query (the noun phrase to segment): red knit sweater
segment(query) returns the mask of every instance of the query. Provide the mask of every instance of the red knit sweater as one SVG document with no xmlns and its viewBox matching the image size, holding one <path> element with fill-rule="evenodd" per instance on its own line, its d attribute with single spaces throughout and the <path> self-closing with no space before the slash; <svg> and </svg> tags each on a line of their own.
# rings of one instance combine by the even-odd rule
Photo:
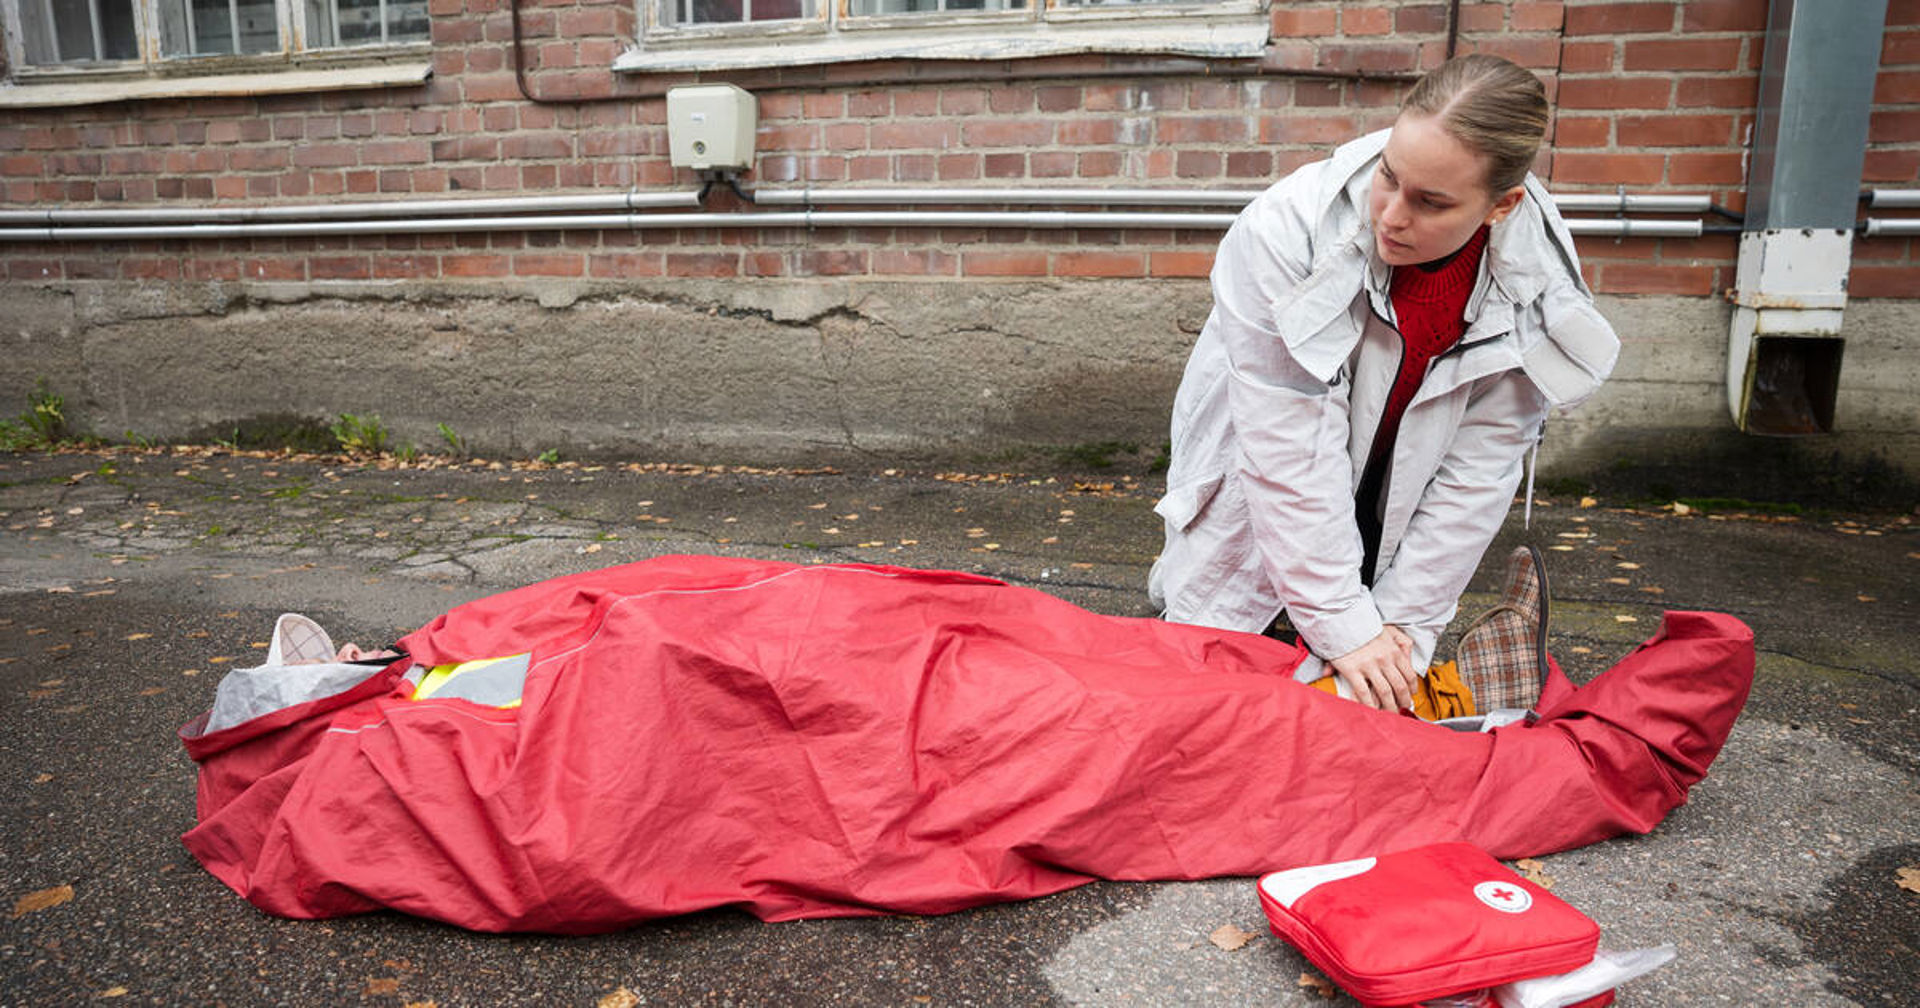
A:
<svg viewBox="0 0 1920 1008">
<path fill-rule="evenodd" d="M 1389 291 L 1403 345 L 1402 358 L 1383 411 L 1356 496 L 1356 515 L 1366 551 L 1361 576 L 1371 586 L 1379 541 L 1381 499 L 1400 422 L 1433 360 L 1457 344 L 1466 329 L 1464 311 L 1475 284 L 1490 230 L 1482 225 L 1459 251 L 1439 263 L 1394 268 Z"/>
</svg>

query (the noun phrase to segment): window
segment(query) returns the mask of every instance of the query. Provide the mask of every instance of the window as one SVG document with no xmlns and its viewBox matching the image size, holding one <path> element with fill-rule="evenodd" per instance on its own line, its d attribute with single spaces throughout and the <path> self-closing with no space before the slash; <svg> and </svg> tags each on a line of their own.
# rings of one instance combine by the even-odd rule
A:
<svg viewBox="0 0 1920 1008">
<path fill-rule="evenodd" d="M 616 60 L 615 71 L 746 69 L 861 60 L 911 59 L 992 60 L 1089 52 L 1160 54 L 1222 58 L 1259 57 L 1267 40 L 1267 0 L 638 0 L 644 24 L 639 44 Z"/>
<path fill-rule="evenodd" d="M 308 52 L 428 41 L 427 0 L 5 0 L 14 66 L 26 69 L 123 69 L 218 57 L 285 57 Z"/>
</svg>

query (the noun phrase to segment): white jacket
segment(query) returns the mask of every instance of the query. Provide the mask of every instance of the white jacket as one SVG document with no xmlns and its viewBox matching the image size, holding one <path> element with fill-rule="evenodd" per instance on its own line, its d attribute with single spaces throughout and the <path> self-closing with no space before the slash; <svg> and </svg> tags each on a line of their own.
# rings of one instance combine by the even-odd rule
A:
<svg viewBox="0 0 1920 1008">
<path fill-rule="evenodd" d="M 1465 315 L 1469 327 L 1457 346 L 1433 362 L 1403 417 L 1393 452 L 1373 588 L 1361 583 L 1362 544 L 1354 516 L 1354 496 L 1401 353 L 1386 285 L 1391 271 L 1375 254 L 1366 196 L 1388 130 L 1345 143 L 1328 160 L 1305 166 L 1269 188 L 1246 208 L 1223 240 L 1211 275 L 1215 306 L 1192 352 L 1174 405 L 1168 490 L 1155 509 L 1166 521 L 1166 545 L 1149 578 L 1149 593 L 1168 619 L 1254 632 L 1264 629 L 1284 606 L 1304 642 L 1320 657 L 1338 657 L 1371 641 L 1387 622 L 1403 627 L 1415 643 L 1415 667 L 1423 670 L 1480 558 L 1508 512 L 1528 448 L 1537 441 L 1549 406 L 1569 408 L 1590 395 L 1613 368 L 1619 343 L 1582 280 L 1570 235 L 1542 186 L 1529 175 L 1524 199 L 1492 232 Z"/>
</svg>

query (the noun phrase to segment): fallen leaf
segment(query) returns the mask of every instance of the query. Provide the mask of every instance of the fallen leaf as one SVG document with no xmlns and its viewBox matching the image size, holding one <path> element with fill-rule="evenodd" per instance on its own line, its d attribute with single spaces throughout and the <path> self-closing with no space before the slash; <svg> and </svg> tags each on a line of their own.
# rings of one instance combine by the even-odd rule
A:
<svg viewBox="0 0 1920 1008">
<path fill-rule="evenodd" d="M 1337 990 L 1334 984 L 1325 977 L 1313 972 L 1309 971 L 1301 974 L 1296 984 L 1298 988 L 1311 990 L 1324 1000 L 1331 1000 L 1336 996 Z"/>
<path fill-rule="evenodd" d="M 1579 502 L 1579 506 L 1584 509 L 1591 508 L 1598 504 L 1597 498 L 1589 496 L 1583 496 Z"/>
<path fill-rule="evenodd" d="M 153 636 L 151 633 L 141 632 L 126 635 L 123 639 L 127 641 L 135 641 L 147 639 Z"/>
<path fill-rule="evenodd" d="M 103 998 L 116 998 L 124 996 L 129 993 L 128 987 L 120 986 L 115 986 L 101 992 L 99 996 Z"/>
<path fill-rule="evenodd" d="M 639 996 L 623 986 L 599 999 L 595 1008 L 636 1008 L 641 1002 Z"/>
<path fill-rule="evenodd" d="M 1862 594 L 1856 596 L 1857 601 L 1864 603 L 1872 602 L 1876 601 L 1876 597 Z"/>
<path fill-rule="evenodd" d="M 393 995 L 398 993 L 400 981 L 396 976 L 387 978 L 368 978 L 364 993 L 369 996 L 382 995 Z"/>
<path fill-rule="evenodd" d="M 406 1002 L 402 1008 L 438 1008 L 436 1001 L 430 1000 L 417 1002 Z"/>
<path fill-rule="evenodd" d="M 1644 586 L 1639 589 L 1641 592 L 1658 595 L 1664 593 L 1664 588 L 1657 586 Z"/>
<path fill-rule="evenodd" d="M 1624 570 L 1636 570 L 1640 568 L 1639 563 L 1622 561 L 1615 564 L 1616 568 Z"/>
<path fill-rule="evenodd" d="M 1896 874 L 1897 879 L 1896 884 L 1899 888 L 1916 893 L 1920 893 L 1920 866 L 1908 866 L 1897 869 Z"/>
<path fill-rule="evenodd" d="M 1554 544 L 1547 547 L 1552 551 L 1572 551 L 1576 548 L 1572 545 L 1561 543 L 1563 544 Z"/>
<path fill-rule="evenodd" d="M 1527 858 L 1516 862 L 1516 867 L 1520 869 L 1527 880 L 1546 889 L 1551 889 L 1555 882 L 1555 878 L 1545 872 L 1545 864 L 1535 859 Z"/>
<path fill-rule="evenodd" d="M 1212 944 L 1226 951 L 1235 951 L 1243 947 L 1257 937 L 1255 933 L 1246 931 L 1233 924 L 1229 923 L 1220 926 L 1209 934 L 1208 939 Z"/>
<path fill-rule="evenodd" d="M 1691 513 L 1693 509 L 1688 505 L 1678 502 L 1673 502 L 1670 506 L 1674 514 L 1679 515 L 1686 515 Z"/>
<path fill-rule="evenodd" d="M 1614 617 L 1615 621 L 1621 623 L 1634 623 L 1638 621 L 1637 617 L 1631 615 L 1621 614 L 1616 614 Z"/>
<path fill-rule="evenodd" d="M 74 897 L 74 891 L 71 885 L 62 884 L 57 886 L 32 892 L 17 898 L 11 916 L 16 919 L 28 913 L 37 912 L 66 903 Z"/>
<path fill-rule="evenodd" d="M 55 778 L 51 773 L 42 772 L 33 778 L 31 783 L 36 785 L 48 783 Z"/>
<path fill-rule="evenodd" d="M 165 692 L 165 687 L 161 687 L 155 686 L 139 691 L 139 696 L 152 696 Z"/>
<path fill-rule="evenodd" d="M 1619 585 L 1627 585 L 1631 584 L 1631 579 L 1624 577 L 1611 577 L 1606 579 L 1607 583 Z"/>
<path fill-rule="evenodd" d="M 194 630 L 186 633 L 184 636 L 190 639 L 204 639 L 210 636 L 210 632 L 203 630 Z"/>
<path fill-rule="evenodd" d="M 208 662 L 214 664 L 221 664 L 229 662 L 233 660 L 230 656 L 215 656 L 207 659 Z"/>
</svg>

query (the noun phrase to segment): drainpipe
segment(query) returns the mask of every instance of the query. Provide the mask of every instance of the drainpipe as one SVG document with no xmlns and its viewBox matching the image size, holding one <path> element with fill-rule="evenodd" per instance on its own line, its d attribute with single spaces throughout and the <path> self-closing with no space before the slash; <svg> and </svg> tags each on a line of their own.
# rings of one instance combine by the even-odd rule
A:
<svg viewBox="0 0 1920 1008">
<path fill-rule="evenodd" d="M 1795 436 L 1831 433 L 1843 345 L 1842 323 L 1868 125 L 1886 10 L 1886 0 L 1771 0 L 1748 184 L 1748 203 L 1740 246 L 1728 354 L 1728 402 L 1736 427 L 1752 434 Z"/>
</svg>

